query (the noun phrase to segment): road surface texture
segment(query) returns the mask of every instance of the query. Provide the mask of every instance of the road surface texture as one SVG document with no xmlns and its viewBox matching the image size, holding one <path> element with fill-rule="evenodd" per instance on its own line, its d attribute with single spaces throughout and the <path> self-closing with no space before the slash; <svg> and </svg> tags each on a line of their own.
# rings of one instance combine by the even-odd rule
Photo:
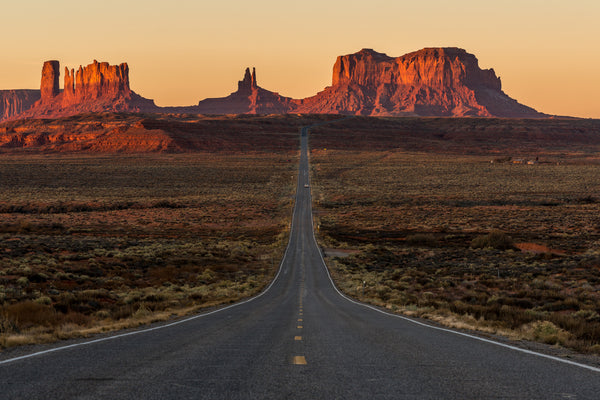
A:
<svg viewBox="0 0 600 400">
<path fill-rule="evenodd" d="M 182 321 L 93 340 L 35 348 L 18 359 L 14 351 L 0 354 L 0 399 L 498 399 L 600 399 L 600 370 L 531 354 L 442 329 L 429 327 L 355 303 L 341 296 L 332 284 L 313 236 L 307 152 L 307 128 L 303 128 L 301 138 L 302 151 L 295 208 L 290 241 L 277 277 L 266 291 L 254 299 Z"/>
</svg>

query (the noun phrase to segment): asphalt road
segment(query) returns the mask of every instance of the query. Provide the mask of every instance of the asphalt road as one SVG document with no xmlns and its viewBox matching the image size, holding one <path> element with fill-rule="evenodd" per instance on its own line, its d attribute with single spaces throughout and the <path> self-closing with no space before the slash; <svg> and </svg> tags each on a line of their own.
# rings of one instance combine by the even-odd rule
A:
<svg viewBox="0 0 600 400">
<path fill-rule="evenodd" d="M 90 342 L 78 342 L 66 349 L 64 344 L 31 349 L 23 358 L 15 359 L 16 352 L 0 353 L 0 399 L 491 399 L 502 398 L 531 399 L 600 399 L 600 370 L 546 358 L 459 334 L 425 326 L 360 305 L 342 297 L 332 285 L 313 236 L 308 171 L 306 135 L 302 135 L 302 152 L 295 210 L 290 241 L 278 275 L 270 287 L 258 297 L 222 310 L 165 326 L 139 332 L 120 334 Z"/>
</svg>

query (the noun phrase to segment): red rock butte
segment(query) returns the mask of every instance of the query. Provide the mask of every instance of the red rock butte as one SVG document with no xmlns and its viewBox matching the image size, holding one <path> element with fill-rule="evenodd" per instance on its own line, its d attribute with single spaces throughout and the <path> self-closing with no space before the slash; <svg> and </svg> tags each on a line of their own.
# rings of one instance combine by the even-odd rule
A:
<svg viewBox="0 0 600 400">
<path fill-rule="evenodd" d="M 45 62 L 43 66 L 40 88 L 40 99 L 34 103 L 32 107 L 18 115 L 19 118 L 30 118 L 45 117 L 49 118 L 80 114 L 86 112 L 103 112 L 120 111 L 133 112 L 154 111 L 158 109 L 151 100 L 145 99 L 133 92 L 129 85 L 129 69 L 127 64 L 111 65 L 105 62 L 96 61 L 84 67 L 80 66 L 77 70 L 65 68 L 64 85 L 64 90 L 59 90 L 60 63 L 54 60 Z"/>
<path fill-rule="evenodd" d="M 540 117 L 540 113 L 515 101 L 502 92 L 500 80 L 492 69 L 485 70 L 479 69 L 477 57 L 460 48 L 427 48 L 400 57 L 394 58 L 370 49 L 364 49 L 356 53 L 338 57 L 333 68 L 332 85 L 315 96 L 300 101 L 297 111 L 308 113 L 336 113 L 378 116 L 399 116 L 406 115 L 429 116 Z"/>
<path fill-rule="evenodd" d="M 76 73 L 74 69 L 69 72 L 68 68 L 65 68 L 64 86 L 63 102 L 67 104 L 72 104 L 97 99 L 103 97 L 117 97 L 120 95 L 131 91 L 129 85 L 129 69 L 127 63 L 112 66 L 105 62 L 99 64 L 95 59 L 93 63 L 84 68 L 80 66 Z"/>
<path fill-rule="evenodd" d="M 186 107 L 157 107 L 152 100 L 143 98 L 130 89 L 129 68 L 126 63 L 115 65 L 97 61 L 76 70 L 65 68 L 63 91 L 59 89 L 60 66 L 58 61 L 48 61 L 43 64 L 40 91 L 26 90 L 0 91 L 0 118 L 4 120 L 19 118 L 59 117 L 88 112 L 180 112 L 214 114 L 275 114 L 296 113 L 337 114 L 376 116 L 456 116 L 542 118 L 548 116 L 517 102 L 503 92 L 500 79 L 492 69 L 481 69 L 475 56 L 459 48 L 427 48 L 396 58 L 368 49 L 338 57 L 333 67 L 332 84 L 314 96 L 303 99 L 293 99 L 257 86 L 256 70 L 247 68 L 236 91 L 225 97 L 205 99 L 194 105 Z"/>
</svg>

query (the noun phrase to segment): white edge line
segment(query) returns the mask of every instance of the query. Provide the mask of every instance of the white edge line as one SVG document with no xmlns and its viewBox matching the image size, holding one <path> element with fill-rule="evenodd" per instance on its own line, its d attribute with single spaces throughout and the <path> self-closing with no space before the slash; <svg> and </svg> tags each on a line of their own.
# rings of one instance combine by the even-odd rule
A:
<svg viewBox="0 0 600 400">
<path fill-rule="evenodd" d="M 308 174 L 309 184 L 310 190 L 309 194 L 311 211 L 311 223 L 312 237 L 322 262 L 322 265 L 326 272 L 331 284 L 337 293 L 343 298 L 350 302 L 372 310 L 393 318 L 398 318 L 417 325 L 435 330 L 441 331 L 465 337 L 487 343 L 492 344 L 512 350 L 552 360 L 582 368 L 595 372 L 600 372 L 600 368 L 554 356 L 549 355 L 491 340 L 451 329 L 439 327 L 421 322 L 405 316 L 390 313 L 368 304 L 357 301 L 347 296 L 340 291 L 334 282 L 327 267 L 314 233 L 314 223 L 312 213 L 312 184 L 310 181 L 310 174 Z M 307 144 L 307 158 L 308 156 L 308 146 Z"/>
<path fill-rule="evenodd" d="M 58 351 L 74 348 L 134 335 L 146 333 L 170 327 L 181 324 L 227 310 L 253 301 L 261 297 L 269 291 L 279 278 L 283 264 L 287 256 L 288 251 L 290 247 L 296 212 L 296 207 L 300 181 L 300 173 L 298 170 L 295 198 L 290 227 L 290 234 L 284 254 L 280 262 L 277 273 L 269 285 L 260 293 L 253 297 L 237 303 L 205 313 L 198 314 L 184 319 L 163 325 L 115 335 L 54 348 L 0 361 L 0 365 L 6 364 L 21 360 L 35 357 Z"/>
</svg>

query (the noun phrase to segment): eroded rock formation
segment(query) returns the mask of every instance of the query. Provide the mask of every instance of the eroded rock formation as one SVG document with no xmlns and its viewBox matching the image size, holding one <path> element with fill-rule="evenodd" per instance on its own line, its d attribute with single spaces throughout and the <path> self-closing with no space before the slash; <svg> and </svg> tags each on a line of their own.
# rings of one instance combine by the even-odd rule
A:
<svg viewBox="0 0 600 400">
<path fill-rule="evenodd" d="M 238 93 L 242 94 L 246 94 L 251 95 L 252 91 L 258 88 L 256 81 L 256 75 L 254 67 L 251 74 L 250 69 L 246 67 L 245 74 L 243 80 L 238 82 Z"/>
<path fill-rule="evenodd" d="M 59 86 L 59 77 L 60 73 L 59 68 L 59 62 L 55 60 L 51 60 L 43 63 L 41 82 L 40 88 L 41 94 L 41 101 L 45 103 L 53 101 L 54 98 L 59 95 L 60 91 Z"/>
<path fill-rule="evenodd" d="M 459 48 L 427 48 L 396 58 L 368 49 L 364 49 L 356 53 L 338 57 L 333 69 L 332 85 L 315 96 L 298 101 L 296 112 L 313 113 L 334 113 L 370 115 L 472 116 L 535 117 L 542 116 L 534 110 L 518 103 L 502 92 L 500 78 L 496 77 L 493 69 L 480 70 L 476 57 Z"/>
<path fill-rule="evenodd" d="M 18 115 L 31 108 L 36 101 L 40 100 L 40 90 L 28 90 L 23 89 L 19 90 L 0 90 L 0 121 L 13 118 Z"/>
<path fill-rule="evenodd" d="M 92 101 L 104 97 L 114 98 L 131 93 L 129 85 L 129 69 L 127 63 L 123 63 L 119 65 L 110 65 L 106 62 L 99 63 L 95 59 L 93 63 L 85 67 L 81 67 L 77 70 L 65 68 L 63 106 L 86 101 Z"/>
<path fill-rule="evenodd" d="M 201 100 L 194 111 L 199 113 L 212 114 L 278 114 L 287 113 L 294 109 L 295 105 L 293 99 L 279 95 L 278 93 L 272 92 L 262 88 L 257 85 L 255 67 L 250 74 L 250 68 L 246 68 L 244 78 L 238 82 L 238 90 L 223 98 L 216 98 Z"/>
<path fill-rule="evenodd" d="M 60 92 L 58 84 L 60 66 L 58 61 L 48 61 L 44 63 L 41 85 L 41 98 L 31 108 L 18 116 L 23 118 L 42 117 L 57 117 L 77 114 L 85 112 L 95 112 L 118 111 L 138 112 L 142 111 L 153 112 L 159 111 L 152 100 L 146 99 L 138 95 L 130 89 L 129 78 L 129 69 L 126 63 L 118 65 L 110 65 L 106 62 L 95 61 L 84 67 L 80 66 L 77 70 L 65 68 L 64 85 L 64 90 Z"/>
<path fill-rule="evenodd" d="M 377 116 L 468 116 L 499 117 L 547 117 L 533 109 L 518 103 L 503 92 L 500 80 L 492 69 L 481 69 L 475 56 L 460 48 L 427 48 L 395 58 L 369 49 L 364 49 L 356 53 L 338 57 L 333 68 L 332 85 L 312 97 L 295 100 L 258 87 L 255 69 L 246 69 L 236 91 L 226 97 L 206 99 L 194 106 L 184 107 L 157 107 L 152 100 L 141 97 L 130 89 L 129 70 L 127 63 L 116 65 L 96 61 L 84 67 L 64 70 L 64 91 L 59 90 L 59 61 L 46 61 L 43 67 L 39 101 L 29 108 L 31 97 L 4 96 L 1 118 L 61 117 L 86 112 L 163 112 L 221 114 L 265 114 L 300 113 L 347 114 Z"/>
</svg>

